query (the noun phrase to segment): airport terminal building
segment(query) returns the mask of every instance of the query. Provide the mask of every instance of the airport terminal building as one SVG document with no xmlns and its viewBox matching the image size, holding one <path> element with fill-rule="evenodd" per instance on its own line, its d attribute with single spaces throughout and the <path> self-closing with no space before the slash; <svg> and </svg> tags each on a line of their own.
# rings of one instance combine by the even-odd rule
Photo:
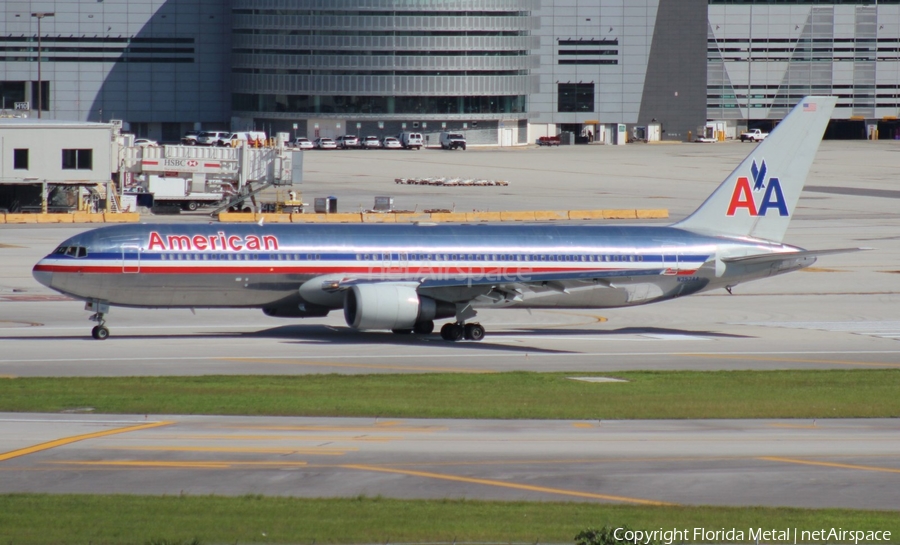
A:
<svg viewBox="0 0 900 545">
<path fill-rule="evenodd" d="M 186 130 L 201 128 L 287 132 L 297 136 L 392 135 L 404 130 L 420 132 L 434 139 L 441 130 L 464 130 L 471 144 L 517 145 L 565 131 L 609 141 L 610 131 L 658 126 L 661 139 L 683 140 L 711 119 L 737 126 L 772 126 L 804 94 L 835 94 L 840 97 L 832 128 L 845 137 L 893 136 L 900 106 L 900 0 L 766 0 L 565 0 L 183 0 L 9 0 L 0 9 L 0 100 L 4 116 L 22 112 L 55 120 L 100 121 L 123 119 L 137 135 L 173 142 Z"/>
</svg>

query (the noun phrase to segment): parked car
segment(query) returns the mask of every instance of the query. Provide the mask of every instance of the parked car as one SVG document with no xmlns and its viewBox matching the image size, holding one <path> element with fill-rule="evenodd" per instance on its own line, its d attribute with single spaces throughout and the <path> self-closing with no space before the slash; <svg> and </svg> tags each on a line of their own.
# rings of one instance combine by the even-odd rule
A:
<svg viewBox="0 0 900 545">
<path fill-rule="evenodd" d="M 344 149 L 356 148 L 359 147 L 359 141 L 357 136 L 353 135 L 344 135 L 336 138 L 336 145 L 341 148 Z"/>
<path fill-rule="evenodd" d="M 402 145 L 398 139 L 394 137 L 385 137 L 382 141 L 382 147 L 386 149 L 402 149 Z"/>
<path fill-rule="evenodd" d="M 329 138 L 320 137 L 315 140 L 314 143 L 315 148 L 320 149 L 336 149 L 337 147 L 336 142 Z"/>
<path fill-rule="evenodd" d="M 181 137 L 181 145 L 197 145 L 199 136 L 202 131 L 188 131 Z"/>
<path fill-rule="evenodd" d="M 300 149 L 313 149 L 314 147 L 313 143 L 307 138 L 301 137 L 297 137 L 293 143 L 293 147 Z"/>
<path fill-rule="evenodd" d="M 364 149 L 377 148 L 381 148 L 382 146 L 381 141 L 375 136 L 368 136 L 360 141 L 360 147 Z"/>
<path fill-rule="evenodd" d="M 218 146 L 230 145 L 230 139 L 231 131 L 204 131 L 199 134 L 197 138 L 197 145 Z"/>
<path fill-rule="evenodd" d="M 157 141 L 145 138 L 139 138 L 134 140 L 134 145 L 144 147 L 150 146 L 154 147 L 159 145 Z"/>
</svg>

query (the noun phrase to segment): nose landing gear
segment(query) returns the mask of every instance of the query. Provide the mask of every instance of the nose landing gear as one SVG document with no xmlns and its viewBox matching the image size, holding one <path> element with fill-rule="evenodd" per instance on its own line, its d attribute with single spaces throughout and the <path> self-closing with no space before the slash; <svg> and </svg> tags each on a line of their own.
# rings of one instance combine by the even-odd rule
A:
<svg viewBox="0 0 900 545">
<path fill-rule="evenodd" d="M 98 325 L 94 326 L 91 331 L 92 337 L 97 340 L 104 340 L 108 338 L 110 333 L 108 329 L 105 325 L 105 314 L 109 312 L 109 304 L 94 300 L 85 302 L 85 310 L 94 311 L 94 314 L 89 317 L 89 320 L 96 322 Z"/>
</svg>

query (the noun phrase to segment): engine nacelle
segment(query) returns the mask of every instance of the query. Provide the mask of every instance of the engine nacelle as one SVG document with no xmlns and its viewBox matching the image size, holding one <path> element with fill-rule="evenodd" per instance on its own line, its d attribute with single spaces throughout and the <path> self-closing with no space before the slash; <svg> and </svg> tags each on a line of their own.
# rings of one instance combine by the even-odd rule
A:
<svg viewBox="0 0 900 545">
<path fill-rule="evenodd" d="M 344 302 L 344 312 L 346 323 L 354 329 L 412 329 L 416 323 L 455 316 L 456 310 L 454 304 L 435 300 L 427 297 L 420 297 L 413 285 L 383 283 L 354 285 L 346 292 Z"/>
</svg>

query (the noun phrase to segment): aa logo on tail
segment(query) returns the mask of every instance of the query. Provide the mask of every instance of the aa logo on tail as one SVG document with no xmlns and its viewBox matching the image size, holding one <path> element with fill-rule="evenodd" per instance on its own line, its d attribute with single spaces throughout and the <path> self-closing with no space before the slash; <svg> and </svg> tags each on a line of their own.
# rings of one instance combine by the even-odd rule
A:
<svg viewBox="0 0 900 545">
<path fill-rule="evenodd" d="M 777 209 L 780 216 L 790 216 L 787 207 L 781 185 L 778 178 L 770 177 L 766 185 L 767 168 L 764 160 L 759 168 L 754 159 L 751 169 L 753 186 L 751 190 L 751 179 L 745 176 L 738 177 L 727 212 L 727 216 L 734 216 L 737 210 L 742 208 L 746 209 L 751 217 L 765 216 L 770 209 Z M 755 195 L 764 191 L 763 195 L 758 207 Z"/>
</svg>

